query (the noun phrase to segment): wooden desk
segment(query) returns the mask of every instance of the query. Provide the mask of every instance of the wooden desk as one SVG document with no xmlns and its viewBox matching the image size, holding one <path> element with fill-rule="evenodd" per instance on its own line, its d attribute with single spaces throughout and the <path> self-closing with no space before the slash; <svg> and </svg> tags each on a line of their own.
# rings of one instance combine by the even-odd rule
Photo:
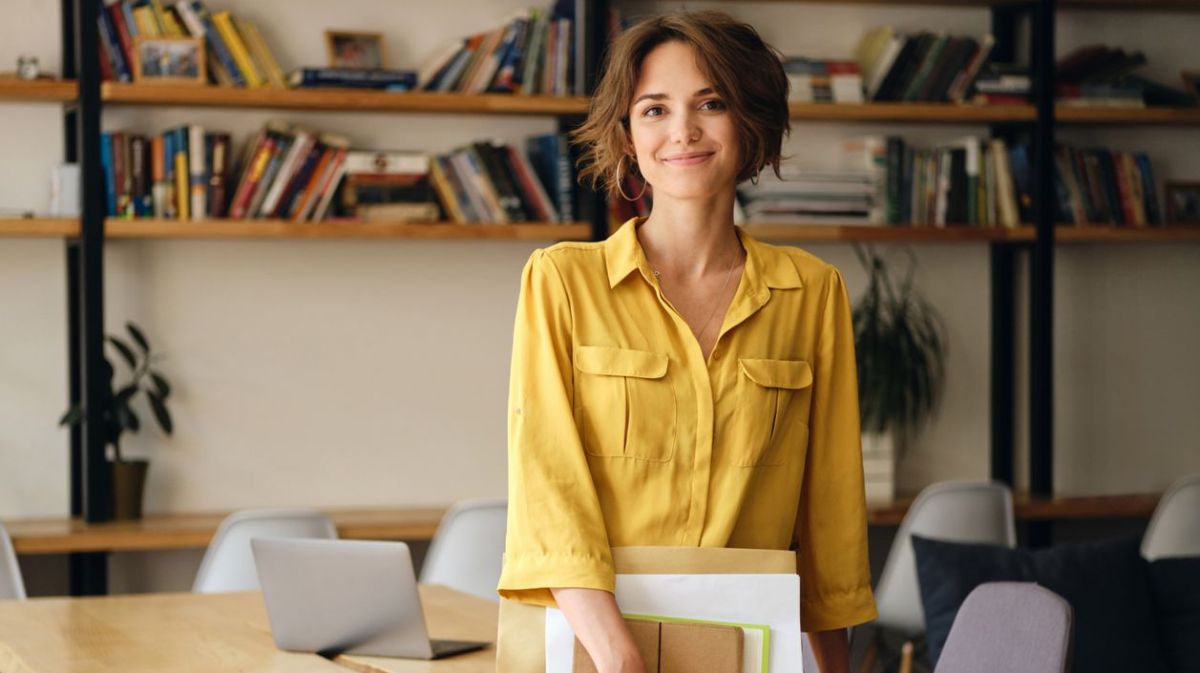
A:
<svg viewBox="0 0 1200 673">
<path fill-rule="evenodd" d="M 221 520 L 227 513 L 151 515 L 140 521 L 85 524 L 76 519 L 7 520 L 3 522 L 13 540 L 17 554 L 125 551 L 141 551 L 203 547 L 207 545 Z M 388 508 L 334 510 L 328 511 L 342 538 L 420 541 L 430 540 L 447 508 L 442 507 L 396 507 Z M 1117 518 L 1148 518 L 1158 502 L 1159 494 L 1140 494 L 1107 496 L 1039 498 L 1020 493 L 1014 497 L 1015 513 L 1017 521 Z M 868 505 L 868 521 L 870 525 L 891 526 L 899 524 L 911 503 L 912 499 L 901 499 L 892 503 Z"/>
<path fill-rule="evenodd" d="M 478 673 L 494 670 L 495 648 L 435 662 L 340 656 L 337 664 L 314 654 L 288 653 L 275 648 L 259 592 L 226 594 L 153 594 L 87 598 L 32 599 L 27 601 L 0 601 L 0 670 L 4 673 L 68 673 L 75 670 L 90 673 L 214 673 L 251 671 L 267 673 L 348 673 L 346 666 L 372 673 L 415 673 L 419 672 Z M 432 637 L 495 641 L 497 604 L 443 588 L 422 586 L 421 594 Z"/>
</svg>

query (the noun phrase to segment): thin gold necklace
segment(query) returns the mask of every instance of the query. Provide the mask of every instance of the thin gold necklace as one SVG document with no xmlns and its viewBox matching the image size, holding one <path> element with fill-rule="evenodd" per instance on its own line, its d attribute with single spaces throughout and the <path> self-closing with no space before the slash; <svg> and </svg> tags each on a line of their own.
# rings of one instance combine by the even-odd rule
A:
<svg viewBox="0 0 1200 673">
<path fill-rule="evenodd" d="M 737 261 L 741 256 L 741 246 L 739 245 L 732 258 L 721 289 L 718 293 L 711 312 L 701 329 L 695 334 L 698 342 L 706 332 L 715 315 L 727 288 Z M 661 272 L 652 266 L 652 272 L 661 284 Z"/>
</svg>

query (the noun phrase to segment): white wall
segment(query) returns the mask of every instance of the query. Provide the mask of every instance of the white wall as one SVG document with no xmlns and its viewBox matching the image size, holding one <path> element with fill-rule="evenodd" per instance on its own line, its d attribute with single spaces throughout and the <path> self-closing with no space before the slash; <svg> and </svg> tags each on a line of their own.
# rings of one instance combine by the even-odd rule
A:
<svg viewBox="0 0 1200 673">
<path fill-rule="evenodd" d="M 168 440 L 152 429 L 128 442 L 130 452 L 153 457 L 147 503 L 151 511 L 197 511 L 261 505 L 341 506 L 433 503 L 504 494 L 504 403 L 518 274 L 534 243 L 500 242 L 119 241 L 107 253 L 107 325 L 117 331 L 126 319 L 137 320 L 168 359 L 162 366 L 175 385 L 176 436 Z M 1192 293 L 1200 284 L 1200 245 L 1071 246 L 1057 256 L 1057 488 L 1070 494 L 1161 490 L 1178 474 L 1199 471 L 1200 401 L 1200 314 Z M 0 518 L 66 513 L 66 434 L 53 426 L 66 397 L 63 244 L 52 240 L 0 240 Z M 901 490 L 911 492 L 935 480 L 987 478 L 989 254 L 985 245 L 914 245 L 921 265 L 917 284 L 947 320 L 950 355 L 946 401 L 920 444 L 901 469 Z M 383 30 L 391 65 L 411 67 L 448 39 L 503 22 L 519 0 L 414 2 L 210 1 L 256 20 L 285 68 L 324 62 L 324 28 Z M 550 118 L 111 108 L 105 112 L 104 128 L 155 132 L 185 121 L 231 131 L 238 142 L 273 116 L 348 134 L 358 146 L 443 150 L 477 136 L 513 140 L 555 128 Z M 989 29 L 987 10 L 764 2 L 760 3 L 690 3 L 689 7 L 723 7 L 752 22 L 783 52 L 845 58 L 862 32 L 879 24 L 980 33 Z M 57 106 L 0 106 L 0 147 L 6 158 L 0 180 L 0 209 L 45 209 L 48 170 L 62 155 L 60 114 Z M 1144 49 L 1168 74 L 1184 66 L 1200 15 L 1064 13 L 1059 49 L 1101 40 Z M 1069 130 L 1068 138 L 1150 150 L 1161 178 L 1200 178 L 1195 148 L 1200 129 Z M 19 5 L 0 28 L 0 70 L 22 53 L 37 54 L 46 68 L 58 67 L 58 2 L 6 0 Z M 899 132 L 912 141 L 932 143 L 987 129 L 909 125 L 797 124 L 787 150 L 799 160 L 820 163 L 826 148 L 853 134 Z M 182 587 L 188 572 L 145 571 L 141 560 L 114 569 L 119 587 Z M 865 280 L 849 247 L 825 244 L 810 249 L 843 268 L 855 296 Z M 678 3 L 638 3 L 635 11 L 674 7 Z M 1025 406 L 1019 401 L 1019 443 L 1024 446 Z"/>
</svg>

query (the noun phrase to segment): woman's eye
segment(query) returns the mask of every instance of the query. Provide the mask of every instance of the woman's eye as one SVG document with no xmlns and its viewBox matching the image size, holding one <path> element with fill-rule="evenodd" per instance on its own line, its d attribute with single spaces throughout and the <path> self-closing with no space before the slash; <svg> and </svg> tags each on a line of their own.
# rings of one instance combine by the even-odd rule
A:
<svg viewBox="0 0 1200 673">
<path fill-rule="evenodd" d="M 714 99 L 706 101 L 702 104 L 702 108 L 708 110 L 725 110 L 725 105 L 722 101 Z"/>
<path fill-rule="evenodd" d="M 663 110 L 661 106 L 650 106 L 643 111 L 642 116 L 647 117 L 658 116 L 662 114 Z"/>
</svg>

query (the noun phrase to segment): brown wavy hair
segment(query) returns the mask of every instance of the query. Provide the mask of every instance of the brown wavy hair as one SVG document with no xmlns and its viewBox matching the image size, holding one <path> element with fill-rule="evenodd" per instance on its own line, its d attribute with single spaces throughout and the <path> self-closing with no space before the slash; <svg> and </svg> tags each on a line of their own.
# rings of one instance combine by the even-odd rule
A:
<svg viewBox="0 0 1200 673">
<path fill-rule="evenodd" d="M 601 79 L 591 100 L 586 121 L 571 133 L 571 140 L 580 147 L 580 182 L 589 181 L 594 189 L 606 188 L 611 198 L 616 198 L 625 163 L 634 156 L 629 128 L 629 114 L 643 61 L 654 48 L 669 41 L 683 42 L 694 49 L 699 67 L 733 115 L 739 132 L 740 166 L 737 183 L 757 176 L 762 169 L 770 165 L 778 176 L 783 136 L 789 132 L 788 83 L 778 51 L 764 42 L 753 27 L 719 11 L 679 11 L 644 20 L 630 28 L 610 45 Z M 632 174 L 641 177 L 635 162 L 630 162 Z"/>
</svg>

